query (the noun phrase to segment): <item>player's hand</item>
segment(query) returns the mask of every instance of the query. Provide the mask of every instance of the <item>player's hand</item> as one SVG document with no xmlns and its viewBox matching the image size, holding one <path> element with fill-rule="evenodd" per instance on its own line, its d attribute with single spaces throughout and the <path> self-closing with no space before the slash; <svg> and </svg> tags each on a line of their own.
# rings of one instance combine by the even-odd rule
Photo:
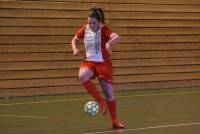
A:
<svg viewBox="0 0 200 134">
<path fill-rule="evenodd" d="M 108 43 L 106 43 L 106 48 L 110 55 L 112 54 L 112 48 L 110 44 Z"/>
<path fill-rule="evenodd" d="M 74 56 L 78 56 L 80 53 L 79 49 L 73 49 L 73 54 Z"/>
</svg>

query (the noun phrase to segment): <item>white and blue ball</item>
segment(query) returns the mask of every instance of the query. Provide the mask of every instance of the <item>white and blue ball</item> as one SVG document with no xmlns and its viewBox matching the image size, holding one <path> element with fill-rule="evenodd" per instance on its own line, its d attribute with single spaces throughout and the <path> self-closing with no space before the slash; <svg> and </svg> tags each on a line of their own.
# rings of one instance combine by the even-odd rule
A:
<svg viewBox="0 0 200 134">
<path fill-rule="evenodd" d="M 89 115 L 91 116 L 95 116 L 98 112 L 99 110 L 99 106 L 97 102 L 95 101 L 90 101 L 86 103 L 84 107 L 84 111 Z"/>
</svg>

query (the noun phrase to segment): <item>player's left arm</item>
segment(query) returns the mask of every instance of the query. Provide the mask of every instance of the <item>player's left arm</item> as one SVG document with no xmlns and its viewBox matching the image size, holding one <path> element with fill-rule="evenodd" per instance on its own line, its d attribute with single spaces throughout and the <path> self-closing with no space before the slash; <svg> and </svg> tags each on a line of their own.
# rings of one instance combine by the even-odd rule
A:
<svg viewBox="0 0 200 134">
<path fill-rule="evenodd" d="M 112 46 L 116 44 L 118 44 L 122 42 L 121 38 L 119 37 L 120 36 L 115 33 L 111 33 L 110 38 L 110 39 L 106 44 L 106 48 L 111 56 L 112 52 Z"/>
<path fill-rule="evenodd" d="M 110 40 L 106 43 L 109 44 L 110 46 L 114 46 L 113 45 L 121 43 L 122 41 L 118 34 L 114 33 L 113 32 L 110 36 Z"/>
</svg>

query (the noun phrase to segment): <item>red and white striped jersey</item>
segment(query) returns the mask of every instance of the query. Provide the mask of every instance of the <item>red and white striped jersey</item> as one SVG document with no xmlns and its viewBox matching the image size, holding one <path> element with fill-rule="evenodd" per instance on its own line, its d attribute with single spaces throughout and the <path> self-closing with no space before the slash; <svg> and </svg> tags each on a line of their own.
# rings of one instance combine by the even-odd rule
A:
<svg viewBox="0 0 200 134">
<path fill-rule="evenodd" d="M 105 46 L 109 39 L 110 39 L 110 34 L 111 36 L 112 32 L 107 26 L 103 25 L 95 32 L 94 32 L 90 29 L 89 25 L 86 25 L 79 29 L 79 30 L 76 35 L 78 39 L 84 39 L 85 51 L 86 51 L 85 55 L 86 59 L 85 60 L 87 61 L 102 62 L 109 59 L 110 57 L 110 56 Z"/>
</svg>

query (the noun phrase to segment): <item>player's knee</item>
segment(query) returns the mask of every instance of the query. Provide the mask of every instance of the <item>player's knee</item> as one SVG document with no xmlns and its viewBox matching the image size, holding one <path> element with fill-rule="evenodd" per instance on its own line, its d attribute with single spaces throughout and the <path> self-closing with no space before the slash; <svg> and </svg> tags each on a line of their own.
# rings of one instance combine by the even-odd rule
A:
<svg viewBox="0 0 200 134">
<path fill-rule="evenodd" d="M 110 94 L 106 95 L 106 99 L 107 101 L 111 101 L 115 100 L 115 97 L 112 95 L 108 95 Z"/>
<path fill-rule="evenodd" d="M 90 80 L 93 75 L 93 72 L 87 69 L 83 70 L 85 69 L 83 69 L 79 71 L 79 80 L 83 83 L 89 80 Z"/>
<path fill-rule="evenodd" d="M 90 79 L 87 75 L 81 74 L 79 74 L 79 79 L 81 82 L 82 83 L 83 83 L 89 80 Z"/>
</svg>

